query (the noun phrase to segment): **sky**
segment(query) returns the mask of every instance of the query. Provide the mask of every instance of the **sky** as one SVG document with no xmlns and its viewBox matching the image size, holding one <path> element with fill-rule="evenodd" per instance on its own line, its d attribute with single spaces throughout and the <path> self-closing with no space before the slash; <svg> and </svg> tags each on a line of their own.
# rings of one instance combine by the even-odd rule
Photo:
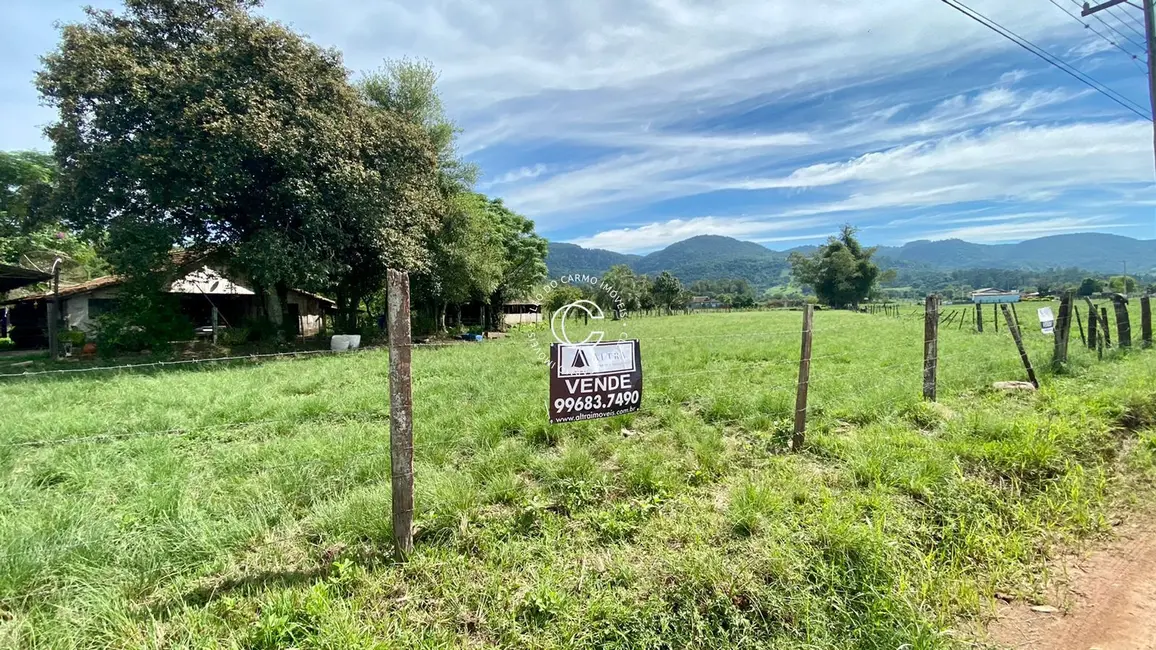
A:
<svg viewBox="0 0 1156 650">
<path fill-rule="evenodd" d="M 1156 237 L 1156 179 L 1140 10 L 1126 4 L 1082 20 L 1076 0 L 964 0 L 967 5 L 1038 45 L 1133 102 L 1143 118 L 937 0 L 430 0 L 344 0 L 339 10 L 321 0 L 268 0 L 259 11 L 290 26 L 322 45 L 340 50 L 353 78 L 393 57 L 427 58 L 441 73 L 439 88 L 447 110 L 461 129 L 458 150 L 484 172 L 477 188 L 532 219 L 548 239 L 623 252 L 645 253 L 698 234 L 727 235 L 780 249 L 822 241 L 847 222 L 870 244 L 898 245 L 911 240 L 958 238 L 981 243 L 1011 242 L 1054 234 L 1097 231 L 1148 239 Z M 81 4 L 72 0 L 6 0 L 0 39 L 0 149 L 50 148 L 42 133 L 54 113 L 40 104 L 32 80 L 40 58 L 57 44 L 56 23 L 81 20 Z M 119 3 L 96 0 L 94 6 L 113 8 Z"/>
</svg>

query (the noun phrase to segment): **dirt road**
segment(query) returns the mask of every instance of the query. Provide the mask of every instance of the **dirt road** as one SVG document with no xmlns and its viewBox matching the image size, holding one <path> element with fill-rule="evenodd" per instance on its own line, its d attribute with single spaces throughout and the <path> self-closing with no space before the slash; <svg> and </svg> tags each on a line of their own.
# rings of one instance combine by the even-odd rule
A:
<svg viewBox="0 0 1156 650">
<path fill-rule="evenodd" d="M 1115 541 L 1083 558 L 1077 558 L 1064 563 L 1067 578 L 1062 578 L 1050 605 L 1058 611 L 1037 611 L 1048 607 L 1034 607 L 1025 603 L 1012 603 L 1001 608 L 998 620 L 988 628 L 991 641 L 1016 649 L 1029 650 L 1156 650 L 1156 528 L 1148 526 L 1119 532 Z"/>
</svg>

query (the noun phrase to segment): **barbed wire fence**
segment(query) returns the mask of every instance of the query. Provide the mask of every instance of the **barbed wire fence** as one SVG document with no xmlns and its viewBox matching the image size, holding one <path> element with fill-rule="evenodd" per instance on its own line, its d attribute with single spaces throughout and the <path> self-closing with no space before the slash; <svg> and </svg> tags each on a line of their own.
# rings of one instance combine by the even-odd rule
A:
<svg viewBox="0 0 1156 650">
<path fill-rule="evenodd" d="M 390 272 L 389 345 L 350 351 L 320 350 L 58 369 L 0 374 L 0 379 L 10 380 L 107 372 L 112 373 L 194 365 L 275 361 L 387 351 L 389 356 L 390 403 L 388 409 L 370 412 L 331 413 L 310 417 L 305 415 L 141 430 L 104 431 L 90 435 L 19 439 L 0 444 L 0 453 L 16 453 L 21 450 L 78 445 L 105 445 L 146 438 L 179 438 L 265 426 L 311 424 L 364 424 L 383 427 L 389 422 L 389 445 L 358 451 L 358 458 L 391 459 L 392 528 L 396 553 L 403 558 L 413 550 L 414 454 L 472 444 L 463 436 L 414 442 L 411 351 L 463 346 L 463 342 L 413 343 L 410 328 L 408 275 Z M 831 334 L 856 327 L 815 327 L 813 306 L 802 307 L 802 327 L 761 332 L 759 338 L 787 343 L 792 335 L 800 336 L 799 358 L 774 358 L 723 364 L 692 370 L 648 375 L 644 379 L 652 389 L 667 386 L 680 379 L 715 374 L 753 373 L 770 367 L 798 368 L 797 380 L 758 384 L 759 392 L 795 394 L 790 449 L 796 453 L 806 448 L 808 420 L 813 410 L 815 382 L 871 374 L 877 379 L 884 370 L 899 370 L 914 383 L 918 378 L 924 400 L 937 401 L 940 365 L 945 362 L 972 359 L 968 352 L 941 351 L 940 330 L 968 328 L 977 333 L 985 332 L 983 306 L 944 309 L 937 295 L 928 297 L 923 309 L 908 312 L 897 306 L 867 312 L 914 324 L 916 318 L 923 318 L 923 337 L 870 347 L 873 353 L 910 352 L 913 358 L 837 372 L 820 362 L 848 362 L 864 358 L 861 350 L 813 354 L 817 334 Z M 1102 358 L 1104 347 L 1112 347 L 1107 308 L 1086 300 L 1087 331 L 1074 295 L 1064 295 L 1056 323 L 1052 365 L 1068 361 L 1072 323 L 1076 322 L 1083 349 Z M 1026 350 L 1018 315 L 1007 304 L 991 311 L 993 330 L 1002 315 L 1004 337 L 1012 339 L 1029 381 L 1038 388 L 1039 383 Z M 52 556 L 80 551 L 92 544 L 91 539 L 9 554 L 10 559 L 39 559 L 50 562 Z M 1118 348 L 1131 347 L 1131 328 L 1127 300 L 1113 299 Z M 308 469 L 333 464 L 332 458 L 314 458 L 254 467 L 255 475 L 290 469 Z M 751 339 L 751 333 L 650 337 L 644 341 L 666 341 Z M 1140 298 L 1141 341 L 1144 348 L 1152 348 L 1150 297 Z M 43 504 L 44 499 L 0 498 L 0 513 Z M 135 489 L 172 488 L 171 480 L 133 483 Z M 1010 355 L 1010 346 L 1001 347 Z"/>
</svg>

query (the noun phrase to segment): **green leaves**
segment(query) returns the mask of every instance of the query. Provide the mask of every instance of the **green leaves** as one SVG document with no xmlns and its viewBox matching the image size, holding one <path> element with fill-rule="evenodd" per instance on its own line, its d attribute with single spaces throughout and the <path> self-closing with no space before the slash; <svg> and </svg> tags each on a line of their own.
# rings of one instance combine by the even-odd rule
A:
<svg viewBox="0 0 1156 650">
<path fill-rule="evenodd" d="M 880 269 L 871 261 L 875 248 L 863 248 L 855 237 L 855 229 L 849 225 L 844 225 L 838 238 L 833 236 L 810 257 L 794 252 L 790 258 L 793 275 L 799 283 L 812 288 L 820 300 L 835 307 L 853 306 L 867 298 L 880 274 Z"/>
</svg>

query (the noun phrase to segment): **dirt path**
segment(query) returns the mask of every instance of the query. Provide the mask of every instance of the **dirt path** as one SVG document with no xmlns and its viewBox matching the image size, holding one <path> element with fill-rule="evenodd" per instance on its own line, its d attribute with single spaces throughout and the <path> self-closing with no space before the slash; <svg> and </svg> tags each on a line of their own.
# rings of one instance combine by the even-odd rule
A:
<svg viewBox="0 0 1156 650">
<path fill-rule="evenodd" d="M 1156 650 L 1156 530 L 1151 526 L 1120 529 L 1115 542 L 1084 557 L 1065 562 L 1056 592 L 1048 603 L 1059 611 L 1041 612 L 1025 603 L 1014 603 L 1001 607 L 998 620 L 988 627 L 991 641 L 1013 648 L 1025 650 Z"/>
</svg>

